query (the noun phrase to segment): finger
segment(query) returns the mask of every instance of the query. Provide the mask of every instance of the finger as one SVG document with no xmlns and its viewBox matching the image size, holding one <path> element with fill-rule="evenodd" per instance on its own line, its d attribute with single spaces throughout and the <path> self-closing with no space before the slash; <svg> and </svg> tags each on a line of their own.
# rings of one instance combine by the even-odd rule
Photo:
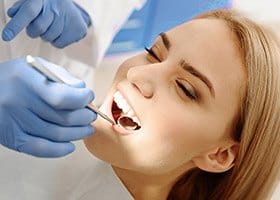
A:
<svg viewBox="0 0 280 200">
<path fill-rule="evenodd" d="M 50 25 L 48 29 L 45 33 L 41 35 L 41 38 L 45 41 L 49 42 L 53 42 L 54 40 L 60 36 L 63 31 L 64 25 L 64 17 L 55 16 L 53 21 L 51 25 Z"/>
<path fill-rule="evenodd" d="M 91 25 L 91 20 L 90 16 L 86 13 L 82 12 L 81 14 L 84 20 L 88 27 L 92 26 Z"/>
<path fill-rule="evenodd" d="M 77 88 L 64 84 L 53 82 L 46 79 L 46 77 L 30 67 L 24 62 L 22 67 L 25 67 L 25 70 L 21 70 L 20 78 L 23 82 L 29 88 L 46 103 L 55 109 L 62 110 L 72 110 L 81 109 L 87 106 L 94 98 L 94 93 L 90 89 L 84 88 Z M 69 83 L 73 80 L 73 84 L 79 79 L 71 78 L 70 74 L 68 78 Z"/>
<path fill-rule="evenodd" d="M 40 12 L 42 8 L 42 0 L 30 0 L 24 2 L 15 15 L 7 24 L 4 28 L 2 33 L 2 37 L 4 41 L 10 41 L 20 32 L 31 22 L 37 17 Z"/>
<path fill-rule="evenodd" d="M 20 0 L 16 2 L 16 4 L 15 2 L 13 6 L 9 8 L 7 12 L 8 16 L 12 18 L 13 17 L 14 17 L 17 12 L 24 2 L 25 1 L 27 0 Z"/>
<path fill-rule="evenodd" d="M 59 143 L 50 141 L 48 140 L 33 136 L 23 133 L 21 137 L 22 138 L 17 141 L 18 144 L 16 148 L 17 151 L 25 153 L 33 156 L 47 158 L 51 158 L 62 157 L 71 153 L 75 150 L 75 145 L 69 142 L 63 142 Z"/>
<path fill-rule="evenodd" d="M 46 83 L 48 84 L 41 86 L 43 87 L 36 86 L 35 90 L 40 97 L 47 103 L 55 109 L 65 110 L 66 109 L 72 110 L 84 108 L 86 106 L 94 99 L 94 94 L 90 89 L 84 88 L 74 88 L 64 84 L 51 82 Z"/>
<path fill-rule="evenodd" d="M 75 31 L 71 29 L 66 29 L 62 32 L 60 36 L 52 42 L 52 45 L 58 48 L 63 48 L 82 39 L 86 36 L 87 32 L 87 30 L 86 26 L 84 26 L 78 29 L 75 29 Z"/>
<path fill-rule="evenodd" d="M 18 120 L 17 121 L 19 125 L 23 130 L 31 135 L 56 142 L 68 142 L 82 139 L 90 135 L 94 132 L 94 128 L 90 125 L 86 126 L 74 127 L 65 127 L 50 123 L 41 119 L 28 109 L 19 109 L 15 112 L 17 113 L 12 113 L 13 117 L 17 120 L 18 116 L 23 116 L 25 117 Z"/>
<path fill-rule="evenodd" d="M 42 11 L 41 14 L 28 25 L 26 31 L 28 35 L 32 38 L 36 38 L 45 33 L 51 24 L 54 18 L 54 16 L 52 12 L 46 12 Z"/>
<path fill-rule="evenodd" d="M 88 27 L 91 26 L 91 19 L 87 12 L 79 5 L 78 4 L 74 2 L 75 5 L 80 12 L 80 13 Z"/>
<path fill-rule="evenodd" d="M 75 28 L 75 25 L 74 25 L 70 27 L 66 27 L 58 38 L 55 39 L 52 43 L 52 45 L 58 48 L 63 48 L 82 39 L 86 36 L 87 32 L 87 27 L 85 23 L 81 24 L 79 25 L 81 26 L 77 26 L 78 28 L 73 29 L 74 26 Z"/>
<path fill-rule="evenodd" d="M 94 121 L 95 121 L 97 117 L 96 113 L 95 113 L 90 110 L 86 108 L 76 110 L 72 111 L 62 110 L 55 110 L 51 107 L 42 101 L 38 98 L 34 98 L 32 103 L 30 106 L 31 111 L 37 115 L 37 116 L 46 121 L 62 126 L 66 127 L 77 126 L 84 126 L 89 125 Z"/>
<path fill-rule="evenodd" d="M 79 81 L 81 82 L 77 82 L 69 85 L 71 85 L 71 87 L 80 88 L 85 88 L 86 87 L 86 83 L 83 81 Z"/>
<path fill-rule="evenodd" d="M 52 45 L 58 48 L 63 48 L 73 43 L 78 41 L 86 36 L 88 27 L 87 26 L 85 22 L 83 20 L 81 16 L 77 13 L 74 17 L 73 15 L 72 18 L 68 19 L 69 21 L 64 24 L 69 24 L 69 25 L 64 27 L 63 31 L 59 37 L 55 39 L 52 43 Z"/>
</svg>

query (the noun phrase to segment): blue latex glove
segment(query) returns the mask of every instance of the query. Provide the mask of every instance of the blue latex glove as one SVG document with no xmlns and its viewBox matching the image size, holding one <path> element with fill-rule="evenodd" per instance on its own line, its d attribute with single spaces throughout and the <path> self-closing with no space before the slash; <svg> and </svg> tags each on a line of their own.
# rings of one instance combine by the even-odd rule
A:
<svg viewBox="0 0 280 200">
<path fill-rule="evenodd" d="M 54 47 L 63 48 L 73 43 L 78 41 L 86 36 L 87 30 L 91 24 L 91 20 L 88 14 L 78 5 L 71 0 L 18 0 L 8 11 L 8 16 L 12 18 L 7 24 L 3 30 L 2 35 L 2 39 L 5 41 L 10 41 L 20 32 L 26 27 L 27 34 L 33 38 L 40 37 L 44 40 L 51 43 Z"/>
<path fill-rule="evenodd" d="M 89 124 L 96 119 L 96 114 L 85 107 L 94 99 L 94 93 L 85 87 L 85 83 L 73 77 L 73 86 L 69 86 L 64 84 L 53 82 L 49 80 L 26 63 L 24 59 L 16 59 L 0 64 L 0 143 L 8 148 L 35 156 L 40 157 L 60 157 L 68 154 L 74 151 L 75 147 L 71 142 L 72 141 L 81 139 L 92 134 L 95 129 Z M 70 76 L 68 73 L 68 80 Z M 49 64 L 47 61 L 43 61 Z"/>
</svg>

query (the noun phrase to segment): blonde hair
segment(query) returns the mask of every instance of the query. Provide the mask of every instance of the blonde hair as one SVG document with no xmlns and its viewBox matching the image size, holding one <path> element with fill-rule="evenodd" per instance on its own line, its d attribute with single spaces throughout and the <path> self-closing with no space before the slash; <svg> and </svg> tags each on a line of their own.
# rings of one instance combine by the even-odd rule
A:
<svg viewBox="0 0 280 200">
<path fill-rule="evenodd" d="M 182 199 L 209 200 L 264 200 L 270 198 L 276 183 L 279 177 L 280 165 L 280 75 L 280 45 L 275 35 L 263 26 L 257 24 L 251 20 L 231 10 L 219 10 L 204 14 L 198 18 L 212 18 L 222 20 L 227 24 L 237 39 L 237 44 L 241 53 L 247 75 L 246 92 L 240 107 L 240 116 L 236 123 L 234 136 L 235 140 L 240 141 L 240 149 L 233 168 L 227 172 L 218 174 L 206 172 L 196 168 L 188 172 L 181 177 L 173 187 L 169 195 L 168 199 L 174 199 L 178 200 Z"/>
</svg>

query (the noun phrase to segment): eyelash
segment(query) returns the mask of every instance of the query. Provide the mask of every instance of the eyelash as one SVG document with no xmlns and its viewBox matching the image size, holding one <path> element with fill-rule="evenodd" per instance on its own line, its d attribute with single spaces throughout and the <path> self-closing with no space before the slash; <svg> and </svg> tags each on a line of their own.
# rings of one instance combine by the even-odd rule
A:
<svg viewBox="0 0 280 200">
<path fill-rule="evenodd" d="M 182 90 L 186 96 L 190 98 L 192 100 L 196 100 L 197 99 L 196 95 L 192 94 L 182 83 L 177 80 L 176 81 L 177 86 L 178 85 L 181 90 L 182 88 Z"/>
<path fill-rule="evenodd" d="M 186 88 L 182 83 L 177 80 L 176 79 L 176 83 L 180 89 L 184 92 L 184 94 L 192 100 L 196 100 L 198 98 L 194 95 L 187 89 Z M 143 48 L 147 51 L 147 53 L 160 62 L 162 61 L 157 57 L 157 56 L 154 51 L 150 48 L 150 49 L 146 47 Z"/>
<path fill-rule="evenodd" d="M 149 48 L 145 47 L 144 48 L 148 53 L 150 55 L 158 61 L 161 62 L 161 61 L 152 49 L 153 48 Z"/>
</svg>

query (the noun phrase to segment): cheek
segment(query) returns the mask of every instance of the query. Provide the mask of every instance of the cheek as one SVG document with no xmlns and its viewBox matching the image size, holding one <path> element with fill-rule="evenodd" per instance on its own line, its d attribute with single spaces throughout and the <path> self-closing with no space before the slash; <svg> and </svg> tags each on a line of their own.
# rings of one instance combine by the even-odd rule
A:
<svg viewBox="0 0 280 200">
<path fill-rule="evenodd" d="M 139 139 L 134 143 L 134 147 L 139 147 L 141 154 L 139 152 L 139 158 L 141 156 L 147 160 L 147 164 L 152 165 L 155 167 L 161 167 L 167 169 L 175 168 L 189 161 L 198 154 L 207 150 L 217 143 L 217 142 L 214 132 L 215 132 L 213 127 L 209 125 L 206 114 L 202 115 L 196 113 L 189 110 L 189 114 L 185 112 L 182 116 L 177 116 L 181 114 L 178 110 L 178 115 L 173 115 L 168 112 L 163 112 L 158 110 L 158 111 L 146 116 L 145 126 L 139 135 Z"/>
<path fill-rule="evenodd" d="M 152 115 L 146 116 L 145 128 L 144 126 L 141 132 L 134 136 L 134 140 L 129 144 L 134 156 L 134 164 L 140 167 L 160 173 L 166 172 L 176 168 L 187 162 L 191 159 L 193 154 L 192 151 L 193 151 L 192 146 L 194 139 L 187 135 L 193 130 L 187 130 L 185 125 L 178 122 L 178 118 L 175 116 L 167 114 L 165 115 L 157 115 L 150 114 Z"/>
</svg>

